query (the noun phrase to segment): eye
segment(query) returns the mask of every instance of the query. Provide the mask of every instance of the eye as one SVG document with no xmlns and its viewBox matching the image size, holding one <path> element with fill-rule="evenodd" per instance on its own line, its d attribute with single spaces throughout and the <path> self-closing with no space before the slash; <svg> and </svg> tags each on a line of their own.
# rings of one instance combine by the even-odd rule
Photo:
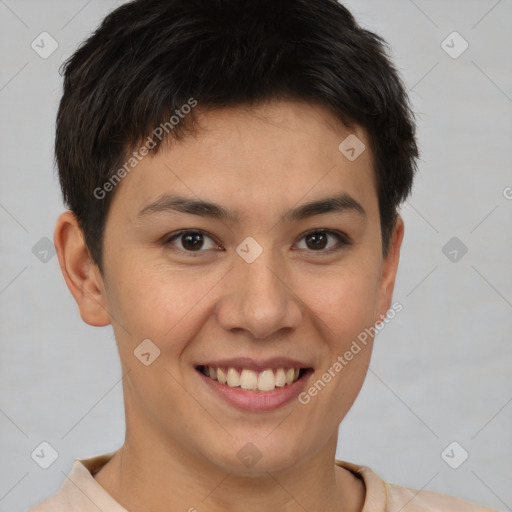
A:
<svg viewBox="0 0 512 512">
<path fill-rule="evenodd" d="M 327 230 L 316 230 L 305 234 L 300 240 L 305 240 L 305 247 L 297 247 L 300 249 L 309 249 L 314 252 L 318 252 L 329 253 L 340 249 L 345 246 L 350 245 L 350 241 L 346 235 L 335 231 Z M 328 245 L 330 240 L 334 240 L 336 243 Z"/>
<path fill-rule="evenodd" d="M 183 252 L 191 253 L 192 252 L 203 252 L 207 250 L 217 248 L 218 246 L 211 237 L 207 235 L 203 232 L 198 230 L 189 230 L 187 231 L 183 231 L 176 233 L 167 239 L 165 243 L 174 245 Z"/>
<path fill-rule="evenodd" d="M 303 235 L 296 247 L 300 249 L 305 249 L 309 252 L 317 252 L 323 254 L 330 253 L 339 250 L 345 246 L 350 245 L 350 239 L 344 234 L 340 232 L 329 230 L 315 230 Z M 173 245 L 178 251 L 189 254 L 205 252 L 212 249 L 218 249 L 219 245 L 211 237 L 201 230 L 184 230 L 173 234 L 165 240 L 165 245 Z"/>
</svg>

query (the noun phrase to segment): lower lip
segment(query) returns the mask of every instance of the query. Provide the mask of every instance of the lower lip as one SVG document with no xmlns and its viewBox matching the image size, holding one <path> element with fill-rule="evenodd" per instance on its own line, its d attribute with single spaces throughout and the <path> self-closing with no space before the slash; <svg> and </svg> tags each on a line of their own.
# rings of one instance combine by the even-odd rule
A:
<svg viewBox="0 0 512 512">
<path fill-rule="evenodd" d="M 196 370 L 199 375 L 212 391 L 234 407 L 247 411 L 269 411 L 274 410 L 288 403 L 298 396 L 305 387 L 306 381 L 311 372 L 311 369 L 299 379 L 291 384 L 267 392 L 249 391 L 242 390 L 240 387 L 233 388 L 221 383 L 206 376 L 200 371 Z"/>
</svg>

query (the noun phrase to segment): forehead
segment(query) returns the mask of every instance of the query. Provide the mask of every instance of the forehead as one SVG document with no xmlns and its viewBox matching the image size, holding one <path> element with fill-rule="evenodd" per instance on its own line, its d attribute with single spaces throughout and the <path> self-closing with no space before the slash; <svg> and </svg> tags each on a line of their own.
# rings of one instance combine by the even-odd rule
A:
<svg viewBox="0 0 512 512">
<path fill-rule="evenodd" d="M 315 104 L 291 101 L 276 101 L 254 106 L 242 106 L 195 111 L 196 131 L 179 142 L 172 141 L 162 146 L 157 154 L 148 153 L 119 184 L 111 207 L 133 212 L 140 209 L 165 193 L 174 193 L 226 204 L 242 214 L 251 210 L 269 213 L 277 210 L 286 202 L 292 205 L 300 201 L 337 193 L 344 193 L 358 197 L 360 202 L 376 201 L 376 192 L 371 153 L 366 132 L 358 126 L 348 129 L 324 107 Z M 356 152 L 356 159 L 352 153 L 347 153 L 347 140 Z"/>
</svg>

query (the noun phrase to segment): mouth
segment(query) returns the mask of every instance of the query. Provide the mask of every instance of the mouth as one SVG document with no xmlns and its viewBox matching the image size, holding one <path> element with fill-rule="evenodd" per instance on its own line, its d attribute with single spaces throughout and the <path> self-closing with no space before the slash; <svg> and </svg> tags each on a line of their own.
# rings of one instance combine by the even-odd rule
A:
<svg viewBox="0 0 512 512">
<path fill-rule="evenodd" d="M 305 387 L 309 376 L 314 372 L 313 368 L 295 365 L 291 366 L 289 362 L 281 364 L 272 365 L 236 364 L 228 365 L 218 364 L 199 365 L 195 367 L 198 374 L 209 390 L 226 402 L 238 409 L 257 412 L 268 411 L 281 407 L 296 398 Z"/>
<path fill-rule="evenodd" d="M 268 368 L 261 371 L 257 371 L 246 368 L 238 368 L 230 367 L 226 368 L 210 366 L 200 365 L 196 369 L 209 378 L 231 388 L 238 388 L 245 391 L 255 391 L 265 393 L 273 391 L 277 388 L 281 388 L 292 385 L 292 384 L 305 376 L 310 368 Z"/>
</svg>

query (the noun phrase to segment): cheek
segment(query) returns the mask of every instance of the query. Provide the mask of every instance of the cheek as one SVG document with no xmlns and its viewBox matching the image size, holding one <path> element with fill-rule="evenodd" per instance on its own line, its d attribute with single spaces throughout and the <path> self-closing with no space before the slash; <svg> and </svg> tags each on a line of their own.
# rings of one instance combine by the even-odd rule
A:
<svg viewBox="0 0 512 512">
<path fill-rule="evenodd" d="M 147 264 L 136 267 L 125 265 L 119 265 L 117 276 L 109 287 L 108 300 L 109 308 L 113 316 L 124 328 L 122 335 L 126 341 L 127 331 L 132 344 L 146 338 L 154 340 L 161 350 L 170 349 L 178 352 L 194 334 L 194 330 L 200 327 L 197 317 L 206 303 L 205 298 L 223 276 L 220 272 L 203 272 L 199 279 L 197 272 L 177 271 L 162 264 L 154 265 Z M 168 346 L 171 339 L 172 345 Z"/>
<path fill-rule="evenodd" d="M 302 396 L 303 402 L 309 410 L 312 430 L 322 433 L 327 429 L 333 429 L 340 423 L 354 403 L 363 384 L 371 358 L 372 340 L 369 329 L 374 325 L 378 299 L 378 268 L 366 267 L 348 272 L 339 271 L 327 279 L 311 281 L 308 286 L 304 286 L 303 293 L 307 295 L 313 316 L 320 320 L 316 324 L 321 333 L 326 351 L 322 360 L 322 366 L 316 373 L 315 378 Z"/>
<path fill-rule="evenodd" d="M 375 316 L 379 301 L 379 274 L 376 264 L 357 267 L 336 269 L 331 274 L 313 278 L 301 278 L 300 295 L 309 308 L 321 321 L 326 333 L 326 339 L 331 339 L 333 344 L 343 348 L 343 344 L 355 337 L 366 328 L 374 324 Z"/>
</svg>

